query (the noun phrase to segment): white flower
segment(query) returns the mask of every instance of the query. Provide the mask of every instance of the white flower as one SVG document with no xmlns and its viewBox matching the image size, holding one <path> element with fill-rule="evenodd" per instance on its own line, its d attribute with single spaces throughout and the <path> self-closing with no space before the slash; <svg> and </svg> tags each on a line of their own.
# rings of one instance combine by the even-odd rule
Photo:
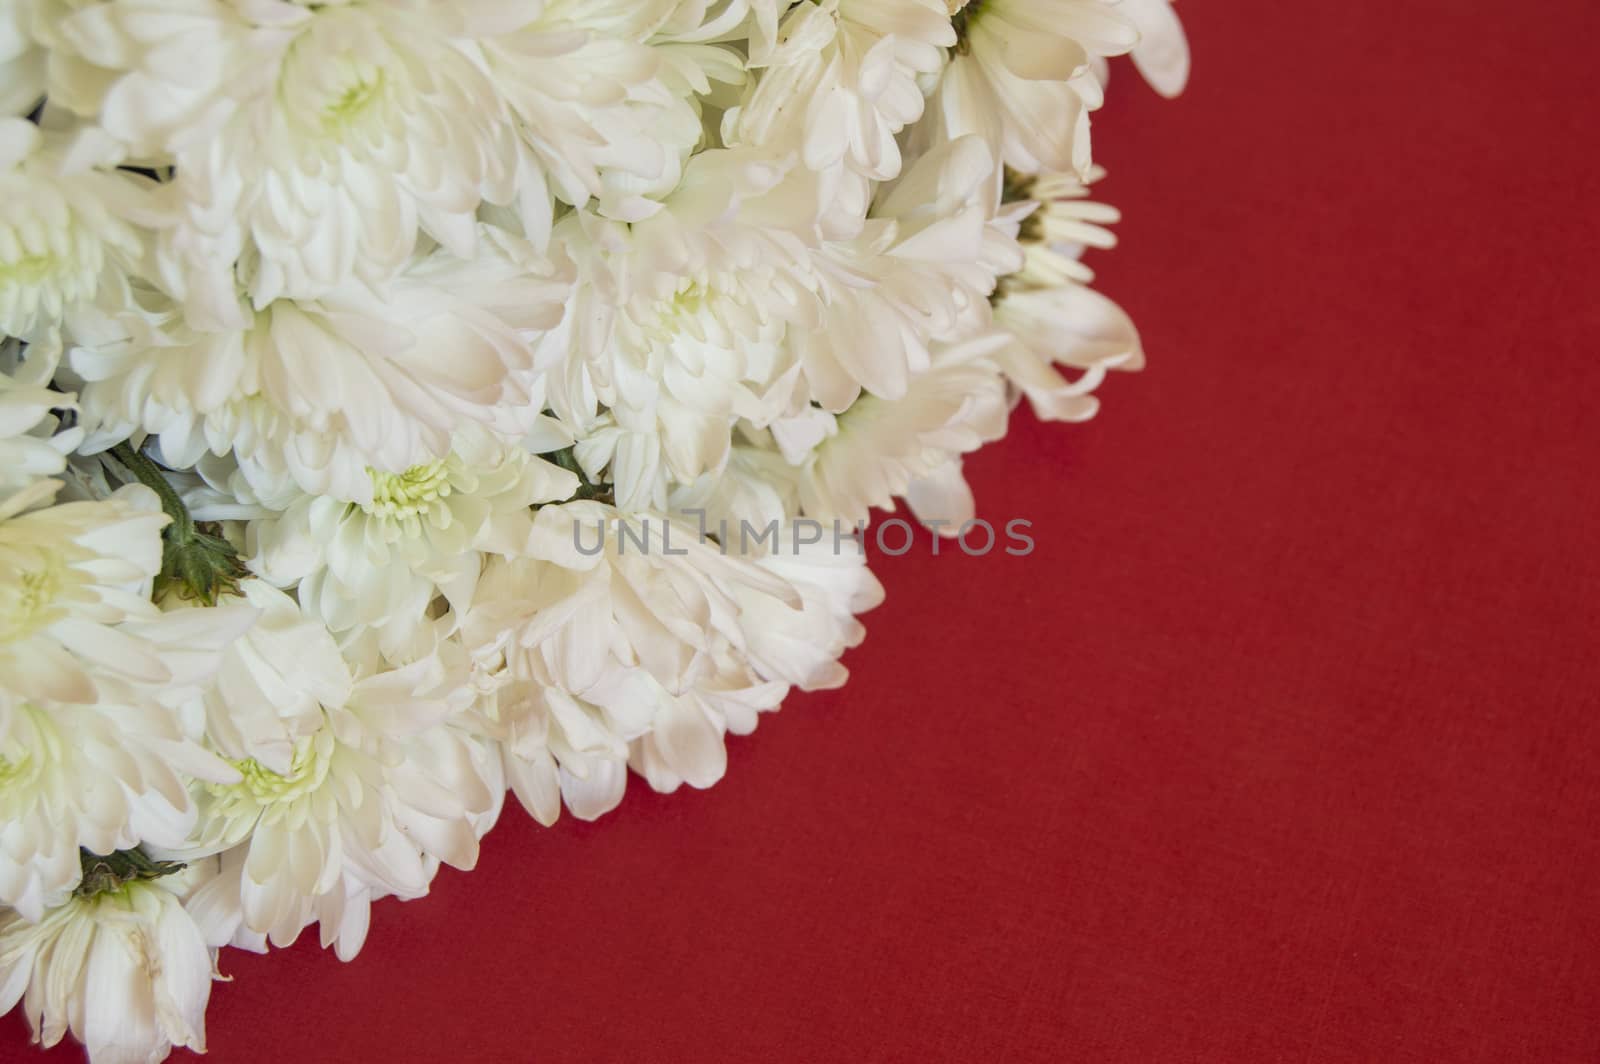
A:
<svg viewBox="0 0 1600 1064">
<path fill-rule="evenodd" d="M 41 480 L 0 505 L 0 686 L 23 698 L 92 703 L 97 697 L 94 680 L 97 672 L 135 683 L 161 684 L 173 675 L 151 642 L 138 639 L 124 622 L 150 622 L 161 616 L 147 594 L 161 563 L 161 529 L 168 521 L 152 491 L 141 486 L 129 486 L 103 502 L 74 502 L 28 510 L 51 500 L 59 483 Z"/>
<path fill-rule="evenodd" d="M 532 505 L 571 498 L 579 486 L 576 476 L 517 447 L 500 445 L 475 425 L 457 434 L 448 456 L 398 474 L 372 474 L 373 494 L 369 503 L 351 503 L 327 496 L 302 495 L 280 516 L 250 523 L 249 536 L 257 571 L 279 586 L 296 585 L 299 604 L 337 632 L 368 625 L 381 628 L 387 651 L 414 644 L 426 622 L 429 604 L 442 592 L 459 612 L 466 608 L 479 576 L 480 552 L 524 553 L 532 528 Z"/>
<path fill-rule="evenodd" d="M 226 852 L 215 859 L 219 870 L 186 900 L 186 907 L 214 950 L 228 945 L 258 953 L 268 952 L 269 936 L 249 928 L 242 899 L 249 848 L 247 843 Z M 331 946 L 341 961 L 350 961 L 360 952 L 370 926 L 371 903 L 389 893 L 364 882 L 355 871 L 347 868 L 342 877 L 342 887 L 314 898 L 309 909 L 319 928 L 320 945 L 325 949 Z"/>
<path fill-rule="evenodd" d="M 578 208 L 594 198 L 601 213 L 626 221 L 637 221 L 655 212 L 653 200 L 671 191 L 681 177 L 683 164 L 702 135 L 701 122 L 685 93 L 685 85 L 664 67 L 668 55 L 649 44 L 659 29 L 685 32 L 685 26 L 670 22 L 683 6 L 678 0 L 552 0 L 543 4 L 494 12 L 475 41 L 498 91 L 515 117 L 524 142 L 542 167 L 554 195 Z"/>
<path fill-rule="evenodd" d="M 1099 108 L 1104 96 L 1090 64 L 1093 58 L 1125 53 L 1137 45 L 1138 31 L 1107 0 L 969 0 L 957 14 L 958 53 L 944 71 L 937 94 L 938 121 L 946 136 L 981 135 L 1007 164 L 1028 174 L 1043 170 L 1086 173 L 1089 165 L 1089 112 Z"/>
<path fill-rule="evenodd" d="M 1128 316 L 1114 302 L 1092 289 L 1076 283 L 1008 294 L 996 310 L 996 324 L 1007 331 L 1012 339 L 994 358 L 1016 386 L 1027 396 L 1037 416 L 1046 421 L 1082 421 L 1093 417 L 1099 406 L 1092 394 L 1110 369 L 1133 371 L 1143 368 L 1144 356 L 1138 333 Z M 1083 371 L 1071 380 L 1054 367 L 1059 365 Z"/>
<path fill-rule="evenodd" d="M 56 476 L 66 470 L 66 456 L 82 441 L 83 433 L 77 428 L 59 431 L 59 419 L 51 412 L 75 407 L 74 396 L 33 384 L 25 377 L 20 379 L 0 371 L 0 499 L 40 478 Z M 14 352 L 19 343 L 13 339 L 0 342 L 0 366 L 16 364 Z"/>
<path fill-rule="evenodd" d="M 505 442 L 519 440 L 537 420 L 541 406 L 530 338 L 559 322 L 568 283 L 512 236 L 486 227 L 478 258 L 463 262 L 441 250 L 421 257 L 380 292 L 352 282 L 314 302 L 279 301 L 245 316 L 241 327 L 199 327 L 181 318 L 181 309 L 158 297 L 147 316 L 127 314 L 103 321 L 92 336 L 83 328 L 70 360 L 84 382 L 79 401 L 94 444 L 104 447 L 141 429 L 157 437 L 168 465 L 192 467 L 207 453 L 232 453 L 256 492 L 273 498 L 292 483 L 304 491 L 362 503 L 372 500 L 371 470 L 394 474 L 446 457 L 455 431 L 476 422 Z"/>
<path fill-rule="evenodd" d="M 1043 419 L 1089 418 L 1106 373 L 1143 364 L 1138 334 L 1079 259 L 1085 248 L 1111 248 L 1116 210 L 1090 200 L 1089 113 L 1101 104 L 1109 56 L 1126 53 L 1159 93 L 1176 93 L 1188 77 L 1188 44 L 1166 0 L 0 0 L 0 1007 L 22 1001 L 39 1041 L 78 1035 L 97 1064 L 152 1064 L 178 1045 L 204 1051 L 203 1015 L 216 949 L 285 946 L 311 926 L 345 960 L 363 948 L 374 900 L 423 896 L 443 863 L 470 869 L 510 790 L 539 822 L 601 816 L 623 799 L 631 772 L 659 791 L 714 785 L 728 769 L 727 735 L 748 733 L 793 690 L 837 687 L 881 591 L 858 539 L 871 510 L 905 505 L 940 534 L 960 535 L 976 513 L 963 458 L 1000 435 L 1023 397 Z M 206 608 L 163 592 L 193 583 Z"/>
<path fill-rule="evenodd" d="M 473 214 L 481 201 L 509 204 L 517 197 L 518 145 L 484 72 L 442 34 L 446 19 L 430 17 L 429 7 L 344 4 L 289 8 L 242 34 L 222 86 L 235 105 L 225 125 L 209 136 L 194 138 L 174 152 L 183 214 L 181 223 L 216 241 L 191 268 L 200 271 L 244 256 L 244 277 L 253 302 L 258 308 L 279 297 L 308 298 L 332 290 L 352 277 L 379 284 L 409 261 L 421 232 L 469 259 L 478 236 Z M 232 44 L 226 20 L 219 18 L 217 50 Z M 542 187 L 532 191 L 536 210 L 549 213 Z M 108 107 L 111 119 L 145 120 L 147 112 L 125 115 Z"/>
<path fill-rule="evenodd" d="M 764 68 L 740 107 L 726 119 L 731 142 L 800 151 L 806 167 L 818 171 L 848 170 L 856 179 L 887 180 L 899 175 L 903 161 L 895 136 L 922 116 L 925 100 L 917 78 L 938 73 L 945 60 L 945 49 L 957 42 L 942 0 L 829 0 L 823 4 L 805 3 L 795 6 L 783 23 L 781 45 L 761 62 Z"/>
<path fill-rule="evenodd" d="M 757 237 L 735 219 L 702 217 L 704 188 L 721 189 L 697 169 L 688 186 L 655 217 L 630 228 L 583 218 L 564 223 L 557 235 L 579 264 L 580 278 L 571 312 L 541 343 L 540 358 L 551 366 L 546 383 L 552 409 L 580 440 L 580 455 L 587 470 L 608 466 L 619 504 L 626 510 L 662 505 L 667 481 L 685 483 L 725 462 L 733 424 L 741 418 L 760 424 L 800 403 L 792 358 L 784 345 L 788 317 L 798 317 L 807 295 L 796 251 Z"/>
<path fill-rule="evenodd" d="M 414 800 L 396 815 L 404 830 L 387 833 L 375 856 L 355 856 L 346 860 L 334 886 L 302 901 L 298 911 L 307 923 L 318 922 L 320 946 L 333 949 L 340 960 L 349 961 L 360 952 L 370 926 L 372 902 L 395 894 L 388 869 L 397 864 L 413 871 L 422 888 L 401 893 L 402 899 L 421 896 L 439 868 L 441 854 L 462 843 L 447 841 L 442 837 L 461 834 L 458 820 L 436 818 Z M 455 728 L 435 730 L 426 741 L 405 751 L 403 756 L 417 765 L 401 765 L 393 783 L 416 799 L 434 792 L 488 791 L 488 800 L 465 818 L 473 837 L 481 839 L 497 821 L 506 787 L 496 754 L 482 741 L 465 737 Z M 186 906 L 213 948 L 233 946 L 264 954 L 269 944 L 284 945 L 292 938 L 288 921 L 278 928 L 260 920 L 261 892 L 251 874 L 252 842 L 246 841 L 216 857 L 218 872 L 186 900 Z M 457 748 L 467 750 L 466 776 L 453 776 L 429 755 L 444 750 L 453 756 Z M 419 853 L 411 835 L 427 840 Z"/>
<path fill-rule="evenodd" d="M 485 679 L 495 689 L 484 696 L 482 731 L 498 739 L 506 779 L 520 803 L 539 823 L 549 826 L 557 821 L 563 803 L 579 819 L 594 820 L 617 806 L 626 790 L 628 734 L 644 730 L 654 715 L 648 700 L 630 706 L 621 700 L 608 698 L 604 689 L 595 695 L 619 709 L 615 716 L 605 706 L 574 697 L 559 688 L 507 671 Z M 634 677 L 635 693 L 654 694 L 643 677 Z"/>
<path fill-rule="evenodd" d="M 534 239 L 549 231 L 553 195 L 577 207 L 597 198 L 602 211 L 631 221 L 652 213 L 650 198 L 670 192 L 702 131 L 689 86 L 649 41 L 679 6 L 672 0 L 460 5 L 452 0 L 311 4 L 264 0 L 121 0 L 85 8 L 63 19 L 61 52 L 102 69 L 103 96 L 77 100 L 136 155 L 168 157 L 176 166 L 174 230 L 163 244 L 166 264 L 186 290 L 217 285 L 203 274 L 233 267 L 237 259 L 254 304 L 317 296 L 355 277 L 378 283 L 408 260 L 420 232 L 470 258 L 476 237 L 473 214 L 483 202 L 513 207 Z"/>
<path fill-rule="evenodd" d="M 250 610 L 207 609 L 162 615 L 145 597 L 161 559 L 159 530 L 165 519 L 147 488 L 126 488 L 105 501 L 68 503 L 19 514 L 15 511 L 48 498 L 56 482 L 42 481 L 0 504 L 0 823 L 0 901 L 37 920 L 46 906 L 57 904 L 78 880 L 78 847 L 102 854 L 143 841 L 169 846 L 180 845 L 195 817 L 186 787 L 190 776 L 225 781 L 235 773 L 183 736 L 173 707 L 208 679 L 221 649 L 254 619 Z"/>
<path fill-rule="evenodd" d="M 579 263 L 580 279 L 574 310 L 542 341 L 540 358 L 552 366 L 545 384 L 553 408 L 579 439 L 578 455 L 588 473 L 608 479 L 623 510 L 660 508 L 671 489 L 723 468 L 736 423 L 756 430 L 817 403 L 829 410 L 845 410 L 862 390 L 892 400 L 904 395 L 909 377 L 927 367 L 929 343 L 971 336 L 987 326 L 996 278 L 1022 265 L 1011 221 L 995 215 L 988 190 L 994 162 L 978 137 L 942 144 L 922 157 L 872 205 L 870 217 L 843 225 L 834 237 L 818 233 L 810 178 L 745 150 L 707 154 L 695 160 L 685 183 L 656 216 L 627 230 L 580 219 L 564 223 L 558 237 Z"/>
<path fill-rule="evenodd" d="M 1020 253 L 1002 221 L 994 217 L 988 190 L 996 164 L 978 137 L 965 137 L 944 143 L 918 159 L 899 181 L 883 188 L 859 237 L 826 242 L 815 258 L 820 295 L 826 307 L 818 326 L 795 338 L 813 401 L 835 413 L 846 410 L 862 391 L 893 402 L 905 396 L 910 379 L 930 365 L 929 345 L 935 341 L 955 342 L 979 333 L 989 324 L 989 298 L 998 277 L 1020 266 Z"/>
<path fill-rule="evenodd" d="M 46 54 L 33 39 L 32 4 L 23 0 L 0 6 L 0 117 L 24 116 L 33 108 L 44 94 Z"/>
<path fill-rule="evenodd" d="M 351 680 L 348 665 L 324 624 L 305 616 L 285 594 L 257 578 L 240 581 L 239 598 L 258 612 L 256 623 L 223 653 L 213 681 L 185 706 L 185 727 L 192 733 L 203 734 L 209 746 L 229 761 L 250 760 L 283 777 L 290 774 L 298 740 L 323 726 L 323 704 L 339 705 L 348 698 Z"/>
<path fill-rule="evenodd" d="M 1185 32 L 1170 0 L 1119 0 L 1120 12 L 1135 25 L 1140 35 L 1139 43 L 1132 49 L 1131 56 L 1133 63 L 1145 80 L 1162 96 L 1172 98 L 1182 94 L 1190 74 L 1191 58 Z"/>
<path fill-rule="evenodd" d="M 595 502 L 543 507 L 537 515 L 533 559 L 492 559 L 462 626 L 463 636 L 494 694 L 484 705 L 490 733 L 502 741 L 510 784 L 529 811 L 547 823 L 555 818 L 557 789 L 575 814 L 589 819 L 610 810 L 623 796 L 630 741 L 660 726 L 683 740 L 675 748 L 683 774 L 703 788 L 719 779 L 726 765 L 720 733 L 707 714 L 707 699 L 747 697 L 775 707 L 782 690 L 747 673 L 726 675 L 717 658 L 736 629 L 737 606 L 730 585 L 749 580 L 798 603 L 798 596 L 779 581 L 698 541 L 696 531 L 651 513 L 625 519 L 615 509 Z M 722 697 L 704 689 L 714 685 L 731 691 Z M 653 539 L 653 549 L 643 549 L 640 536 Z"/>
<path fill-rule="evenodd" d="M 883 601 L 883 588 L 865 565 L 863 544 L 840 538 L 832 527 L 816 543 L 801 537 L 793 524 L 780 527 L 779 547 L 756 559 L 757 566 L 782 578 L 800 593 L 800 608 L 748 586 L 734 590 L 741 606 L 741 625 L 747 636 L 746 654 L 757 674 L 806 691 L 835 688 L 844 685 L 849 673 L 839 659 L 844 650 L 860 645 L 866 629 L 854 616 L 875 608 Z"/>
<path fill-rule="evenodd" d="M 1138 370 L 1144 365 L 1138 333 L 1125 313 L 1109 299 L 1088 287 L 1095 273 L 1079 260 L 1086 247 L 1110 249 L 1117 241 L 1106 226 L 1119 220 L 1115 208 L 1088 200 L 1089 186 L 1072 175 L 1045 174 L 1036 176 L 1008 175 L 1007 194 L 1018 198 L 1003 211 L 1009 223 L 1017 225 L 1027 264 L 1016 275 L 1006 278 L 993 320 L 1012 337 L 994 358 L 1043 420 L 1082 421 L 1095 415 L 1099 402 L 1092 394 L 1111 369 Z M 1082 371 L 1069 379 L 1055 367 L 1064 366 Z M 1088 180 L 1098 180 L 1102 173 L 1094 167 Z"/>
<path fill-rule="evenodd" d="M 98 74 L 67 51 L 59 29 L 70 12 L 101 0 L 9 0 L 0 7 L 0 117 L 24 117 L 34 111 L 48 90 L 52 105 L 77 105 L 86 111 L 92 110 L 99 97 Z"/>
<path fill-rule="evenodd" d="M 197 785 L 199 820 L 192 837 L 181 848 L 160 850 L 179 857 L 217 853 L 245 844 L 239 899 L 242 926 L 281 945 L 291 942 L 312 919 L 325 919 L 346 898 L 346 877 L 352 874 L 405 898 L 424 895 L 440 860 L 467 869 L 477 860 L 478 819 L 498 807 L 498 770 L 481 744 L 449 723 L 467 699 L 465 661 L 448 645 L 397 669 L 371 655 L 349 664 L 320 623 L 300 618 L 292 600 L 256 581 L 246 591 L 262 613 L 262 637 L 248 637 L 228 653 L 216 686 L 204 699 L 208 738 L 238 769 L 238 782 Z"/>
<path fill-rule="evenodd" d="M 1006 278 L 1004 287 L 1009 291 L 1019 286 L 1038 288 L 1091 283 L 1095 274 L 1079 260 L 1086 248 L 1110 249 L 1116 246 L 1116 237 L 1105 227 L 1121 219 L 1116 208 L 1087 199 L 1090 185 L 1071 175 L 1046 174 L 1020 179 L 1015 191 L 1026 198 L 1016 204 L 1020 240 L 1025 256 L 1025 265 L 1016 275 Z M 1095 167 L 1090 173 L 1089 182 L 1097 181 L 1104 173 Z"/>
<path fill-rule="evenodd" d="M 67 27 L 72 15 L 83 9 L 106 4 L 113 0 L 11 0 L 7 5 L 6 28 L 0 31 L 0 54 L 10 54 L 10 62 L 0 67 L 0 97 L 12 101 L 6 113 L 28 116 L 47 97 L 39 111 L 45 125 L 59 125 L 73 115 L 87 118 L 95 116 L 113 75 L 82 56 L 68 38 Z M 204 58 L 191 55 L 183 56 L 185 67 L 191 69 Z M 140 0 L 114 0 L 119 7 L 130 8 Z"/>
<path fill-rule="evenodd" d="M 836 518 L 852 525 L 867 520 L 872 507 L 894 510 L 894 498 L 906 496 L 918 479 L 934 474 L 954 459 L 1006 434 L 1009 409 L 1004 378 L 993 356 L 1009 337 L 989 333 L 977 339 L 938 350 L 929 369 L 912 378 L 904 398 L 891 402 L 865 394 L 837 418 L 817 412 L 818 425 L 775 425 L 774 436 L 795 463 L 805 465 L 799 488 L 804 511 L 810 517 L 828 520 Z M 971 516 L 969 496 L 958 511 L 938 514 L 918 511 L 926 519 L 943 517 L 955 526 L 940 530 L 952 535 Z"/>
<path fill-rule="evenodd" d="M 866 630 L 854 616 L 882 603 L 883 590 L 866 566 L 863 546 L 835 528 L 812 540 L 816 530 L 785 522 L 771 527 L 773 547 L 754 544 L 746 558 L 766 575 L 777 576 L 786 590 L 779 595 L 753 582 L 735 582 L 728 589 L 739 607 L 738 632 L 718 656 L 721 672 L 687 694 L 663 703 L 650 730 L 631 742 L 629 764 L 656 791 L 671 792 L 683 783 L 703 788 L 720 779 L 726 763 L 722 733 L 747 734 L 755 730 L 760 712 L 776 710 L 791 686 L 810 691 L 843 686 L 849 675 L 839 656 L 862 641 Z"/>
<path fill-rule="evenodd" d="M 113 308 L 127 301 L 125 274 L 137 266 L 144 244 L 132 221 L 141 214 L 144 187 L 132 176 L 92 169 L 106 159 L 91 130 L 78 136 L 44 132 L 26 120 L 0 117 L 0 333 L 36 342 L 45 337 L 69 314 L 94 303 Z"/>
<path fill-rule="evenodd" d="M 835 423 L 833 416 L 811 407 L 809 413 L 779 421 L 768 432 L 740 432 L 740 443 L 732 449 L 729 462 L 721 473 L 705 475 L 693 483 L 678 487 L 670 496 L 670 511 L 697 524 L 707 535 L 716 534 L 720 542 L 735 536 L 743 524 L 759 530 L 774 524 L 786 524 L 800 510 L 798 483 L 802 472 L 784 458 L 772 437 L 781 429 L 796 447 L 796 462 L 804 462 L 804 455 L 825 437 Z M 811 435 L 802 442 L 796 442 L 796 435 Z M 725 524 L 729 534 L 720 533 Z"/>
<path fill-rule="evenodd" d="M 91 897 L 70 899 L 33 924 L 17 913 L 0 913 L 0 1014 L 21 1002 L 36 1041 L 47 1048 L 57 1045 L 69 1030 L 86 1047 L 91 1064 L 157 1064 L 177 1045 L 205 1053 L 204 1015 L 213 976 L 213 953 L 178 898 L 197 879 L 197 868 L 149 881 L 131 881 Z"/>
<path fill-rule="evenodd" d="M 803 562 L 725 555 L 715 543 L 700 541 L 697 528 L 656 513 L 624 517 L 607 505 L 584 502 L 540 509 L 536 520 L 539 542 L 535 559 L 491 562 L 462 630 L 488 692 L 481 706 L 485 729 L 502 742 L 510 785 L 528 810 L 543 822 L 554 821 L 561 797 L 579 817 L 597 817 L 621 801 L 629 762 L 658 789 L 711 786 L 727 768 L 723 734 L 753 730 L 758 712 L 777 708 L 790 685 L 824 686 L 839 682 L 838 654 L 861 637 L 852 613 L 875 605 L 878 586 L 866 572 L 858 547 L 813 569 Z M 776 526 L 767 534 L 793 538 L 788 528 Z"/>
</svg>

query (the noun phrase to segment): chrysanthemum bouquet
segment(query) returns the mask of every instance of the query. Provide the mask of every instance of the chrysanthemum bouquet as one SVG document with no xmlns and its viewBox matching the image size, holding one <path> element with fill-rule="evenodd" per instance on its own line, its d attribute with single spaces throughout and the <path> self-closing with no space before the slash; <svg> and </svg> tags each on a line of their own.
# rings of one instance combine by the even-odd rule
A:
<svg viewBox="0 0 1600 1064">
<path fill-rule="evenodd" d="M 0 624 L 0 1012 L 19 1003 L 45 1046 L 73 1032 L 96 1062 L 160 1060 L 175 1044 L 200 1049 L 218 948 L 286 945 L 312 923 L 344 959 L 360 950 L 374 899 L 423 896 L 441 862 L 469 869 L 509 790 L 538 821 L 603 815 L 622 799 L 630 769 L 656 790 L 711 786 L 725 772 L 724 734 L 747 732 L 792 689 L 836 686 L 880 588 L 863 563 L 861 524 L 899 499 L 939 533 L 966 536 L 977 526 L 961 456 L 1000 436 L 1019 397 L 1047 420 L 1087 419 L 1105 373 L 1141 364 L 1137 334 L 1076 259 L 1082 247 L 1109 247 L 1114 210 L 1090 201 L 1089 113 L 1101 102 L 1107 57 L 1128 52 L 1160 92 L 1182 88 L 1188 52 L 1166 0 L 4 0 L 0 14 Z"/>
</svg>

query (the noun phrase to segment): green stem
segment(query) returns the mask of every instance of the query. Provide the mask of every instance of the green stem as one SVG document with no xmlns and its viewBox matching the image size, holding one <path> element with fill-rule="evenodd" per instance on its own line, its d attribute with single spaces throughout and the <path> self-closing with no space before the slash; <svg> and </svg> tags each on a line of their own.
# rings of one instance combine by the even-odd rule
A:
<svg viewBox="0 0 1600 1064">
<path fill-rule="evenodd" d="M 195 523 L 180 498 L 165 478 L 160 467 L 156 463 L 133 448 L 126 441 L 112 448 L 112 454 L 133 473 L 140 483 L 154 491 L 160 499 L 164 511 L 172 521 L 168 532 L 185 541 L 196 533 Z"/>
<path fill-rule="evenodd" d="M 591 482 L 576 457 L 574 447 L 569 447 L 543 456 L 557 465 L 575 474 L 580 482 L 578 490 L 573 496 L 574 500 L 595 500 L 609 504 L 614 501 L 614 488 L 611 484 Z"/>
<path fill-rule="evenodd" d="M 125 442 L 113 448 L 112 453 L 139 482 L 156 493 L 171 523 L 163 530 L 162 568 L 155 581 L 155 592 L 158 599 L 168 590 L 211 607 L 222 593 L 238 593 L 238 582 L 249 573 L 232 545 L 225 539 L 201 528 L 193 519 L 159 465 Z"/>
</svg>

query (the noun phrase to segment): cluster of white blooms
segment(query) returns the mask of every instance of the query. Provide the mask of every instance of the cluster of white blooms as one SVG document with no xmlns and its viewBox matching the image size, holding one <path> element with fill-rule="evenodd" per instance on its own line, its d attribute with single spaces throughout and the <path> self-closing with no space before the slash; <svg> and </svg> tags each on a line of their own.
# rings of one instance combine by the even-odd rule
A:
<svg viewBox="0 0 1600 1064">
<path fill-rule="evenodd" d="M 899 501 L 945 535 L 974 522 L 962 457 L 1001 435 L 1022 397 L 1043 420 L 1087 419 L 1105 373 L 1142 364 L 1138 334 L 1078 261 L 1084 247 L 1110 247 L 1115 210 L 1091 201 L 1090 125 L 1114 56 L 1128 54 L 1158 92 L 1174 95 L 1187 79 L 1188 49 L 1168 0 L 8 0 L 0 6 L 0 1013 L 20 1002 L 40 1043 L 76 1036 L 96 1063 L 160 1061 L 175 1045 L 199 1050 L 218 949 L 289 944 L 310 925 L 346 959 L 361 949 L 374 899 L 421 897 L 442 863 L 467 870 L 509 794 L 541 822 L 607 813 L 635 774 L 656 790 L 712 786 L 726 770 L 725 735 L 747 733 L 792 690 L 834 687 L 881 591 L 856 539 L 802 534 L 802 524 L 852 527 Z"/>
</svg>

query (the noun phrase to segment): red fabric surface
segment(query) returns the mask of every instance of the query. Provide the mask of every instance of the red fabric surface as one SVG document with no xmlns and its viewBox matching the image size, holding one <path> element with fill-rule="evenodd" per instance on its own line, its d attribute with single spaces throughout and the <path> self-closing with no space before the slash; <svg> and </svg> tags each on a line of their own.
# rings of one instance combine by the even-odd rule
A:
<svg viewBox="0 0 1600 1064">
<path fill-rule="evenodd" d="M 1032 519 L 1038 550 L 1028 559 L 914 555 L 877 564 L 888 592 L 844 691 L 794 698 L 752 738 L 732 740 L 730 776 L 715 790 L 657 797 L 638 784 L 611 817 L 542 830 L 511 806 L 471 875 L 445 870 L 425 901 L 380 904 L 365 952 L 349 966 L 303 941 L 266 958 L 227 952 L 209 1016 L 213 1061 L 325 1061 L 1592 1061 L 1600 1059 L 1600 502 L 1596 122 L 1590 73 L 1600 13 L 1593 1 L 1350 0 L 1324 5 L 1190 0 L 1182 6 L 1197 58 L 1190 93 L 1164 104 L 1120 66 L 1095 139 L 1124 245 L 1092 261 L 1144 330 L 1151 370 L 1109 384 L 1102 418 L 1085 427 L 1043 426 L 1019 413 L 1012 436 L 970 463 L 985 517 Z M 24 1056 L 21 1020 L 0 1027 L 0 1057 Z"/>
</svg>

